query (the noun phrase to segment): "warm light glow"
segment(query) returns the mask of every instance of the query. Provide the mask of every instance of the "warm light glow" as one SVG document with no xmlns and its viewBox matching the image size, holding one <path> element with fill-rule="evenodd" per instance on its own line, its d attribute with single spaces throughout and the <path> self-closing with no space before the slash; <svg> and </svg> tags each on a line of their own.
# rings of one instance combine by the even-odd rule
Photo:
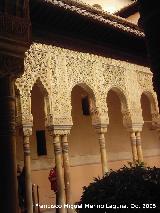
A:
<svg viewBox="0 0 160 213">
<path fill-rule="evenodd" d="M 108 6 L 106 7 L 106 11 L 110 13 L 113 13 L 117 10 L 115 6 L 113 5 Z"/>
<path fill-rule="evenodd" d="M 86 3 L 91 5 L 98 4 L 102 6 L 103 10 L 109 12 L 109 13 L 113 13 L 117 11 L 131 3 L 131 0 L 80 0 Z"/>
</svg>

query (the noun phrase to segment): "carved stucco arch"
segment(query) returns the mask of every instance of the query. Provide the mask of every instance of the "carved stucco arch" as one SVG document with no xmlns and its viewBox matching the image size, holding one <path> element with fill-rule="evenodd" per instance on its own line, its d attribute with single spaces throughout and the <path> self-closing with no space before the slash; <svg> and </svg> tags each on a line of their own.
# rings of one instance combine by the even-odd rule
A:
<svg viewBox="0 0 160 213">
<path fill-rule="evenodd" d="M 26 53 L 26 55 L 24 63 L 24 73 L 19 79 L 18 77 L 15 83 L 17 87 L 20 91 L 25 90 L 29 92 L 31 91 L 33 86 L 37 80 L 37 79 L 41 79 L 40 80 L 46 89 L 49 95 L 51 92 L 51 88 L 52 74 L 51 76 L 52 71 L 50 61 L 50 57 L 51 57 L 49 53 L 44 50 L 46 49 L 43 50 L 43 45 L 38 46 L 37 44 L 33 44 L 30 48 Z M 41 47 L 42 47 L 42 49 L 40 48 Z"/>
<path fill-rule="evenodd" d="M 134 83 L 135 90 L 138 91 L 137 79 L 135 80 L 137 69 L 139 72 L 138 79 L 141 85 L 143 81 L 145 84 L 150 74 L 146 73 L 144 78 L 144 73 L 148 68 L 126 62 L 87 53 L 75 51 L 67 49 L 39 43 L 33 43 L 26 54 L 25 65 L 25 71 L 21 78 L 17 79 L 16 83 L 18 86 L 23 97 L 23 104 L 27 110 L 28 108 L 28 102 L 27 98 L 29 98 L 31 89 L 36 80 L 40 78 L 44 86 L 47 90 L 51 101 L 51 114 L 49 119 L 51 124 L 55 123 L 58 125 L 65 123 L 72 123 L 71 112 L 71 92 L 73 87 L 80 82 L 86 83 L 93 91 L 95 96 L 97 112 L 98 112 L 100 117 L 105 117 L 104 122 L 108 122 L 106 119 L 108 112 L 106 101 L 106 92 L 111 86 L 116 85 L 121 87 L 124 92 L 128 95 L 130 111 L 125 114 L 133 115 L 127 117 L 133 117 L 135 114 L 134 122 L 140 121 L 138 112 L 140 108 L 138 107 L 132 111 L 132 107 L 135 106 L 135 100 L 137 96 L 134 91 L 130 91 L 130 86 L 134 80 Z M 150 85 L 150 78 L 149 83 Z"/>
<path fill-rule="evenodd" d="M 32 92 L 33 87 L 36 85 L 40 90 L 43 95 L 44 99 L 44 104 L 45 120 L 45 125 L 48 126 L 48 117 L 50 117 L 51 113 L 52 100 L 51 96 L 52 95 L 48 93 L 47 89 L 43 83 L 40 78 L 37 78 L 37 79 L 33 85 L 33 86 L 31 90 Z"/>
<path fill-rule="evenodd" d="M 34 86 L 37 85 L 40 90 L 43 94 L 44 96 L 48 96 L 49 94 L 48 89 L 40 77 L 36 77 L 38 78 L 34 79 L 31 90 L 30 89 L 30 93 L 32 91 Z"/>
<path fill-rule="evenodd" d="M 71 93 L 75 86 L 79 86 L 83 88 L 88 94 L 89 100 L 90 110 L 92 119 L 92 123 L 93 125 L 104 124 L 108 125 L 108 110 L 107 105 L 105 99 L 104 93 L 102 94 L 95 90 L 94 85 L 90 85 L 90 84 L 85 82 L 85 83 L 80 82 L 78 83 L 72 87 Z M 71 101 L 71 96 L 70 99 Z"/>
<path fill-rule="evenodd" d="M 77 82 L 76 84 L 72 85 L 71 89 L 70 87 L 71 91 L 70 89 L 70 95 L 72 93 L 73 89 L 77 86 L 78 86 L 84 89 L 88 94 L 88 95 L 94 102 L 96 105 L 96 101 L 95 92 L 93 86 L 88 83 L 84 82 Z"/>
<path fill-rule="evenodd" d="M 110 87 L 107 92 L 106 98 L 106 100 L 109 92 L 110 91 L 114 91 L 117 95 L 119 98 L 121 105 L 121 111 L 123 118 L 123 122 L 124 126 L 128 128 L 128 124 L 131 123 L 132 118 L 131 115 L 130 110 L 129 112 L 128 100 L 125 90 L 117 86 L 112 86 L 114 87 Z"/>
<path fill-rule="evenodd" d="M 51 84 L 52 80 L 52 70 L 54 67 L 54 61 L 51 61 L 51 56 L 50 52 L 46 50 L 45 46 L 41 44 L 34 43 L 26 53 L 25 61 L 24 62 L 24 66 L 25 70 L 23 75 L 19 78 L 18 77 L 15 83 L 16 87 L 19 89 L 20 93 L 21 108 L 22 114 L 22 124 L 24 123 L 28 123 L 33 124 L 33 118 L 31 112 L 31 91 L 34 85 L 37 81 L 40 81 L 43 86 L 44 87 L 49 98 L 48 97 L 49 102 L 52 102 L 52 88 Z M 52 103 L 49 103 L 50 107 L 49 107 L 51 111 L 52 108 Z"/>
<path fill-rule="evenodd" d="M 142 95 L 145 95 L 147 98 L 150 104 L 150 110 L 152 111 L 150 111 L 152 119 L 152 125 L 153 127 L 157 125 L 157 123 L 159 123 L 160 122 L 159 119 L 160 119 L 159 110 L 158 104 L 157 97 L 156 93 L 153 91 L 146 90 L 142 91 L 140 98 L 140 102 L 141 100 Z"/>
<path fill-rule="evenodd" d="M 33 88 L 33 87 L 36 83 L 44 95 L 45 110 L 44 108 L 45 114 L 46 119 L 47 121 L 47 117 L 50 116 L 51 110 L 51 100 L 52 100 L 51 96 L 48 91 L 46 86 L 43 82 L 39 76 L 37 79 L 35 77 L 34 82 L 32 78 L 32 84 L 30 82 L 29 87 L 25 86 L 25 88 L 20 86 L 22 84 L 18 83 L 20 82 L 16 83 L 16 87 L 20 94 L 19 99 L 19 109 L 17 110 L 21 111 L 20 115 L 18 119 L 19 124 L 21 122 L 22 125 L 28 125 L 33 126 L 33 116 L 31 112 L 31 92 Z M 32 85 L 32 87 L 30 86 Z"/>
<path fill-rule="evenodd" d="M 121 104 L 121 110 L 122 112 L 128 110 L 128 99 L 127 94 L 125 90 L 125 88 L 122 88 L 118 86 L 113 85 L 115 86 L 110 86 L 107 91 L 106 96 L 107 97 L 109 91 L 111 91 L 111 90 L 115 92 L 118 96 L 120 100 Z"/>
<path fill-rule="evenodd" d="M 151 109 L 151 113 L 156 113 L 154 112 L 159 113 L 158 103 L 156 94 L 152 91 L 144 90 L 141 94 L 142 97 L 143 93 L 148 99 L 150 103 Z"/>
</svg>

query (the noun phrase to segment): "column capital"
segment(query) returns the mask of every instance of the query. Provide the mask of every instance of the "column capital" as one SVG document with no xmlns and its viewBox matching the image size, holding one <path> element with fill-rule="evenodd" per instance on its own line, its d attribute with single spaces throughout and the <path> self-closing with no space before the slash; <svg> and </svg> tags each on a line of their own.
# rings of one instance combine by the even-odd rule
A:
<svg viewBox="0 0 160 213">
<path fill-rule="evenodd" d="M 51 113 L 46 115 L 46 119 L 45 123 L 46 127 L 51 126 L 72 126 L 73 124 L 72 118 L 73 117 L 69 116 L 55 115 Z"/>
<path fill-rule="evenodd" d="M 47 127 L 48 130 L 51 136 L 56 135 L 69 135 L 70 133 L 70 131 L 72 127 L 72 125 L 51 125 Z"/>
<path fill-rule="evenodd" d="M 99 107 L 97 107 L 94 100 L 90 98 L 89 97 L 89 102 L 90 112 L 92 120 L 92 125 L 95 126 L 100 124 L 98 123 L 105 123 L 109 124 L 109 120 L 107 108 L 106 100 L 104 101 L 105 105 L 105 107 L 102 107 L 102 105 Z"/>
<path fill-rule="evenodd" d="M 106 133 L 107 132 L 108 124 L 106 123 L 101 123 L 93 125 L 97 133 Z"/>
<path fill-rule="evenodd" d="M 107 113 L 102 113 L 104 114 L 101 113 L 97 110 L 95 110 L 93 114 L 93 112 L 91 113 L 92 121 L 92 125 L 95 126 L 100 125 L 98 124 L 104 125 L 108 125 L 109 124 L 109 120 L 108 115 Z"/>
<path fill-rule="evenodd" d="M 127 126 L 128 131 L 131 132 L 141 132 L 143 127 L 144 123 L 132 123 L 132 124 Z"/>
<path fill-rule="evenodd" d="M 24 136 L 28 136 L 28 137 L 32 135 L 32 125 L 22 125 L 23 134 Z"/>
<path fill-rule="evenodd" d="M 122 111 L 123 119 L 123 125 L 128 129 L 132 131 L 132 129 L 136 129 L 134 130 L 138 129 L 138 130 L 142 128 L 144 123 L 142 115 L 142 109 L 138 107 L 139 108 L 134 107 L 136 108 L 127 109 L 129 110 L 124 110 Z"/>
</svg>

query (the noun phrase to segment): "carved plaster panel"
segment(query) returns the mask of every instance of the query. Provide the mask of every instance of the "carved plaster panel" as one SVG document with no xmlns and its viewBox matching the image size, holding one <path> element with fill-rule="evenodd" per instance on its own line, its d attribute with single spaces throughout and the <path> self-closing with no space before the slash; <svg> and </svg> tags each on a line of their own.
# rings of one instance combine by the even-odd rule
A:
<svg viewBox="0 0 160 213">
<path fill-rule="evenodd" d="M 16 84 L 17 87 L 20 91 L 21 97 L 22 117 L 24 120 L 28 118 L 31 119 L 30 105 L 28 98 L 35 82 L 39 79 L 42 83 L 47 92 L 49 99 L 49 105 L 50 112 L 47 112 L 47 121 L 48 125 L 72 125 L 71 108 L 71 93 L 74 86 L 78 85 L 83 87 L 88 92 L 90 97 L 94 102 L 94 111 L 97 121 L 95 122 L 108 123 L 108 111 L 106 101 L 108 91 L 113 88 L 120 93 L 118 94 L 122 103 L 122 112 L 124 116 L 124 123 L 129 123 L 130 125 L 133 123 L 143 124 L 142 114 L 140 100 L 142 88 L 149 88 L 153 91 L 151 80 L 151 74 L 148 68 L 133 64 L 127 62 L 99 56 L 88 53 L 79 52 L 44 44 L 34 43 L 28 52 L 25 61 L 25 72 L 21 78 L 17 79 Z"/>
<path fill-rule="evenodd" d="M 152 80 L 153 76 L 151 72 L 149 73 L 145 73 L 141 71 L 137 71 L 136 73 L 138 78 L 138 81 L 140 88 L 141 95 L 140 93 L 141 96 L 143 93 L 147 95 L 151 105 L 152 124 L 153 127 L 157 126 L 158 127 L 160 123 L 160 118 L 158 104 L 157 96 L 153 89 L 153 85 Z"/>
</svg>

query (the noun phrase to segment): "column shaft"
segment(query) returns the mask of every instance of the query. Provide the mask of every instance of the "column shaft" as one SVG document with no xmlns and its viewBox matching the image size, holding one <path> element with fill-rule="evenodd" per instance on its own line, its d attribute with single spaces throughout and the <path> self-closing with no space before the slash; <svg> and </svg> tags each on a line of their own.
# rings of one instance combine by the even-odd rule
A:
<svg viewBox="0 0 160 213">
<path fill-rule="evenodd" d="M 136 141 L 136 137 L 135 132 L 131 132 L 131 137 L 130 135 L 131 139 L 131 146 L 132 150 L 133 162 L 136 162 L 138 160 L 137 151 Z"/>
<path fill-rule="evenodd" d="M 58 204 L 59 205 L 64 206 L 65 202 L 64 184 L 63 178 L 62 161 L 62 152 L 61 148 L 60 139 L 59 135 L 55 135 L 54 138 L 54 143 L 53 141 L 54 146 L 55 158 L 56 167 L 57 181 L 57 186 L 58 192 L 57 191 L 58 200 L 57 198 Z M 59 211 L 59 213 L 64 213 L 67 211 L 63 208 L 60 208 Z"/>
<path fill-rule="evenodd" d="M 32 196 L 32 189 L 31 172 L 31 165 L 30 152 L 30 148 L 29 135 L 24 135 L 24 139 L 23 143 L 24 149 L 24 161 L 25 177 L 25 183 L 26 199 L 26 205 L 27 213 L 33 213 L 33 209 Z"/>
<path fill-rule="evenodd" d="M 139 163 L 143 162 L 143 155 L 141 143 L 141 137 L 140 132 L 136 132 L 136 137 L 137 149 L 138 159 Z"/>
<path fill-rule="evenodd" d="M 71 192 L 70 179 L 70 170 L 69 155 L 68 151 L 69 149 L 67 138 L 67 135 L 63 135 L 62 137 L 62 141 L 63 157 L 64 173 L 65 188 L 66 198 L 66 203 L 68 204 L 72 204 Z M 71 209 L 68 209 L 68 213 L 69 211 Z"/>
<path fill-rule="evenodd" d="M 0 166 L 1 170 L 0 177 L 0 212 L 4 213 L 17 213 L 18 211 L 18 202 L 17 183 L 17 179 L 16 156 L 16 147 L 15 124 L 15 107 L 14 82 L 12 78 L 10 77 L 3 77 L 5 78 L 0 78 Z"/>
<path fill-rule="evenodd" d="M 100 146 L 101 158 L 102 170 L 103 176 L 107 171 L 108 173 L 108 167 L 107 156 L 105 142 L 105 137 L 103 132 L 99 132 L 101 133 L 98 133 L 99 137 L 99 142 Z"/>
</svg>

